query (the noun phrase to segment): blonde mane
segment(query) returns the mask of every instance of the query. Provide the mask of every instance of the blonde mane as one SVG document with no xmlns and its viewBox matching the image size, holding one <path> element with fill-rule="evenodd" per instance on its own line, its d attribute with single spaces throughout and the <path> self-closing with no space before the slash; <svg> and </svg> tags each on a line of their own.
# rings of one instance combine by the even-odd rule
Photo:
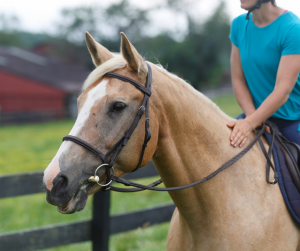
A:
<svg viewBox="0 0 300 251">
<path fill-rule="evenodd" d="M 105 74 L 105 73 L 113 71 L 119 69 L 124 68 L 127 64 L 126 60 L 123 58 L 121 54 L 114 54 L 114 58 L 111 59 L 102 64 L 94 69 L 87 78 L 84 83 L 82 87 L 82 91 L 86 90 L 89 87 Z M 204 95 L 200 92 L 196 90 L 193 86 L 189 84 L 185 81 L 174 74 L 170 73 L 159 64 L 154 64 L 150 62 L 146 61 L 153 66 L 159 71 L 164 74 L 168 76 L 185 87 L 195 95 L 201 100 L 207 104 L 219 113 L 227 118 L 231 118 L 221 110 L 217 105 Z"/>
<path fill-rule="evenodd" d="M 105 74 L 108 72 L 110 72 L 119 69 L 124 68 L 127 64 L 126 60 L 119 54 L 113 54 L 114 56 L 114 58 L 110 59 L 94 69 L 87 78 L 84 83 L 82 87 L 82 91 L 86 90 L 89 87 Z"/>
<path fill-rule="evenodd" d="M 155 66 L 157 70 L 158 70 L 162 73 L 168 76 L 185 87 L 186 88 L 199 98 L 201 100 L 207 104 L 212 108 L 218 112 L 218 113 L 227 118 L 231 118 L 226 114 L 211 100 L 203 94 L 197 90 L 191 85 L 185 81 L 183 79 L 172 73 L 163 68 L 163 66 L 159 64 L 157 65 L 151 64 Z"/>
</svg>

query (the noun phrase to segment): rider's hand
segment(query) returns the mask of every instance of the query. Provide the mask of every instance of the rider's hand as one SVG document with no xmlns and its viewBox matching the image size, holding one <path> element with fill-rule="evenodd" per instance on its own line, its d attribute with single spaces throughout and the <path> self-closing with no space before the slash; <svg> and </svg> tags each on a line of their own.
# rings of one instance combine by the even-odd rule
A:
<svg viewBox="0 0 300 251">
<path fill-rule="evenodd" d="M 226 125 L 230 128 L 233 128 L 233 130 L 230 136 L 230 144 L 234 147 L 238 147 L 236 146 L 242 147 L 247 141 L 251 132 L 255 129 L 255 127 L 247 118 L 243 120 L 232 121 Z M 269 133 L 270 133 L 270 129 L 267 125 L 266 127 L 266 131 Z"/>
<path fill-rule="evenodd" d="M 255 128 L 247 119 L 241 120 L 233 121 L 227 124 L 227 125 L 229 128 L 233 128 L 233 130 L 230 136 L 230 140 L 231 142 L 230 144 L 234 147 L 238 147 L 236 146 L 242 147 L 247 141 L 250 134 L 254 129 Z"/>
</svg>

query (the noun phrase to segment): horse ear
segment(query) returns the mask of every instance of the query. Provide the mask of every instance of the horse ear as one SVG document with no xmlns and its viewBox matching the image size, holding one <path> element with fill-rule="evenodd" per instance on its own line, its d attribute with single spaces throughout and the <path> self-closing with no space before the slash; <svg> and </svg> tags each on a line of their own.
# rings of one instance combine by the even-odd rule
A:
<svg viewBox="0 0 300 251">
<path fill-rule="evenodd" d="M 134 47 L 129 41 L 125 34 L 122 31 L 121 34 L 121 51 L 124 58 L 127 62 L 129 67 L 136 71 L 140 75 L 147 75 L 148 71 L 148 69 L 144 60 Z"/>
<path fill-rule="evenodd" d="M 114 57 L 112 53 L 104 47 L 97 42 L 95 40 L 87 31 L 85 34 L 85 38 L 88 49 L 90 53 L 95 66 L 98 66 L 102 64 L 110 59 Z"/>
</svg>

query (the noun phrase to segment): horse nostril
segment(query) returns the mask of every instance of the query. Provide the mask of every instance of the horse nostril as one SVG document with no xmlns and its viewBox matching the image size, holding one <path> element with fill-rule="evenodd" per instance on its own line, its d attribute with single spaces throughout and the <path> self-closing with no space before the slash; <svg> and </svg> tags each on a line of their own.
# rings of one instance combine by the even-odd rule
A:
<svg viewBox="0 0 300 251">
<path fill-rule="evenodd" d="M 69 180 L 68 179 L 65 175 L 58 175 L 53 181 L 53 187 L 55 191 L 56 195 L 63 194 L 67 191 L 68 187 Z"/>
</svg>

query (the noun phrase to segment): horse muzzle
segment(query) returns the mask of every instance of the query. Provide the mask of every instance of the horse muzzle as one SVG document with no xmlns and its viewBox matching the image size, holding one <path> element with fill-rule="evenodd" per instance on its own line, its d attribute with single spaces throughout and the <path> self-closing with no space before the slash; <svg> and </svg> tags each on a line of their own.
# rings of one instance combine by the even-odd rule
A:
<svg viewBox="0 0 300 251">
<path fill-rule="evenodd" d="M 88 178 L 91 176 L 86 175 L 86 177 L 81 177 L 81 180 L 75 181 L 70 182 L 70 179 L 64 173 L 59 173 L 53 181 L 53 186 L 51 191 L 47 189 L 46 198 L 47 202 L 52 205 L 57 206 L 59 212 L 65 214 L 70 214 L 79 211 L 83 210 L 86 204 L 90 189 L 95 185 L 88 182 Z"/>
</svg>

